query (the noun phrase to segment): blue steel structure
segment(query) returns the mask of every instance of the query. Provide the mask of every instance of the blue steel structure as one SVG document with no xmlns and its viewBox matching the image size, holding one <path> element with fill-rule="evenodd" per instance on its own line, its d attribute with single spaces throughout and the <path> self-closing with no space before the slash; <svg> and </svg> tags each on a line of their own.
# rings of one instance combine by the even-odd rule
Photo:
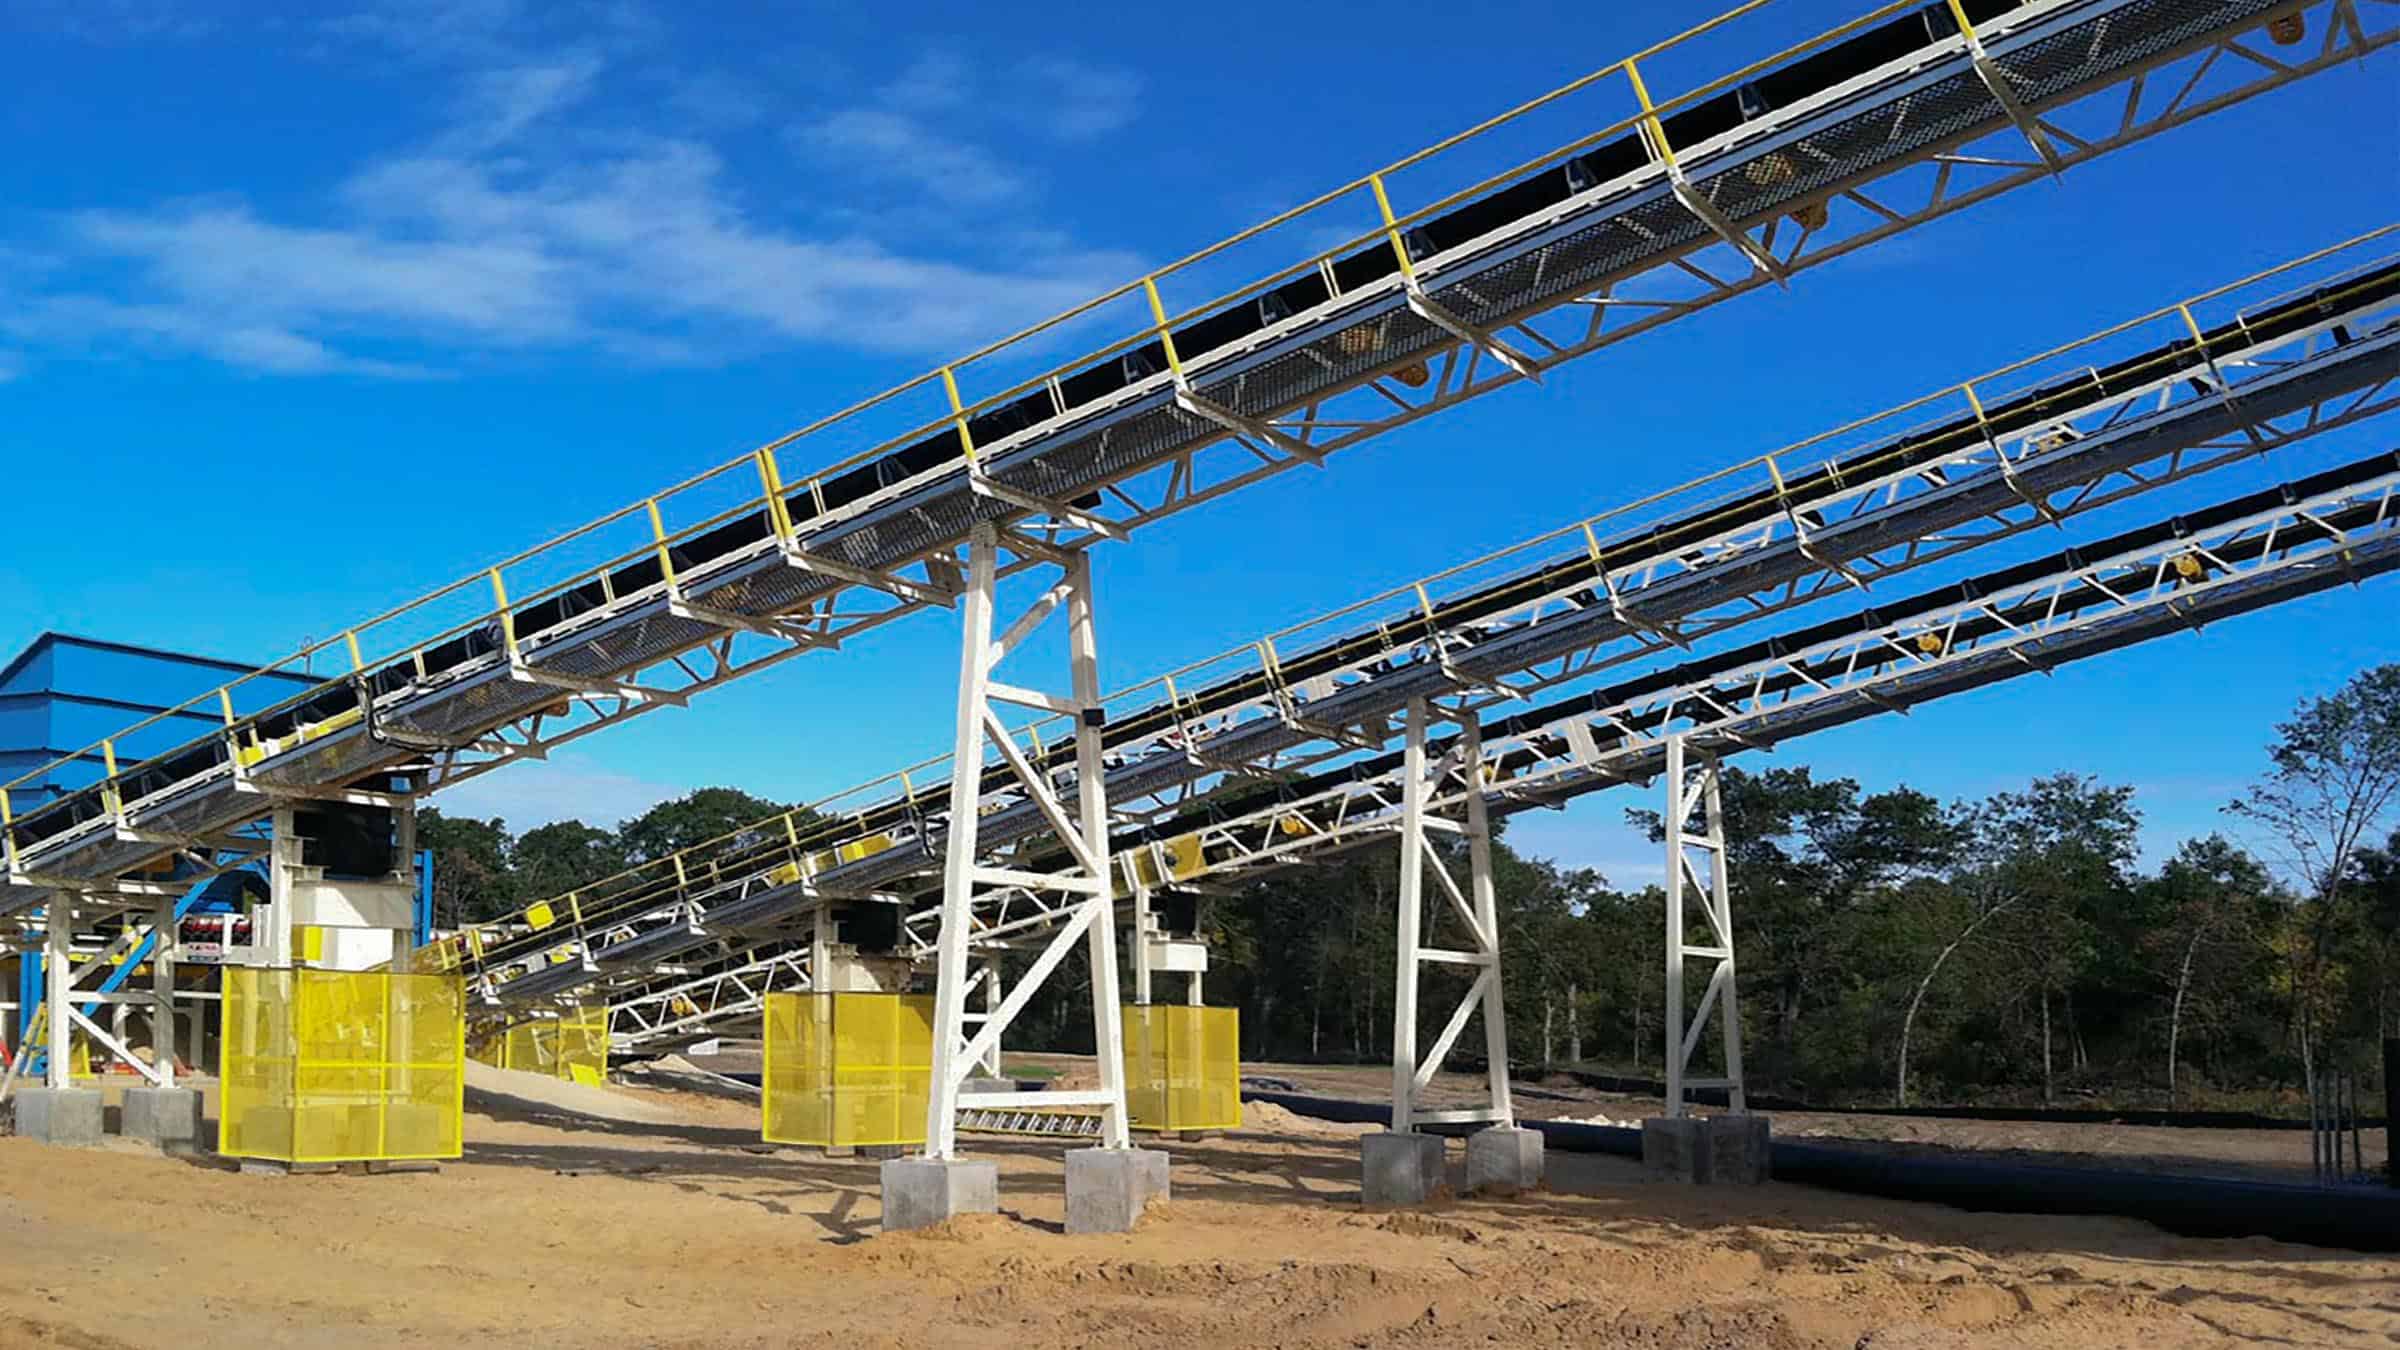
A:
<svg viewBox="0 0 2400 1350">
<path fill-rule="evenodd" d="M 0 780 L 49 768 L 43 778 L 18 790 L 29 802 L 47 800 L 100 781 L 107 769 L 97 751 L 75 752 L 259 668 L 253 664 L 46 631 L 0 669 Z M 214 728 L 219 716 L 214 707 L 190 707 L 118 740 L 118 755 L 135 758 L 166 749 Z M 318 683 L 303 673 L 270 672 L 232 690 L 237 714 L 259 710 Z"/>
<path fill-rule="evenodd" d="M 259 670 L 259 665 L 57 632 L 43 632 L 0 669 L 0 781 L 44 769 L 48 772 L 18 790 L 29 803 L 50 800 L 101 780 L 108 770 L 99 753 L 74 751 L 162 712 L 172 714 L 117 740 L 118 754 L 137 758 L 179 744 L 217 724 L 217 713 L 206 707 L 182 707 L 198 694 Z M 194 888 L 177 902 L 176 917 L 238 912 L 247 894 L 264 895 L 263 872 L 244 868 Z M 232 689 L 236 715 L 256 712 L 318 684 L 310 673 L 277 671 L 262 674 Z M 0 1044 L 13 1044 L 29 1021 L 22 1012 L 39 1006 L 44 992 L 43 955 L 37 950 L 20 954 L 12 982 L 19 1016 L 0 1027 Z M 431 930 L 431 858 L 420 851 L 416 942 L 425 943 Z M 154 937 L 147 936 L 93 990 L 105 994 L 118 989 L 152 950 Z M 40 1055 L 27 1068 L 38 1072 Z"/>
</svg>

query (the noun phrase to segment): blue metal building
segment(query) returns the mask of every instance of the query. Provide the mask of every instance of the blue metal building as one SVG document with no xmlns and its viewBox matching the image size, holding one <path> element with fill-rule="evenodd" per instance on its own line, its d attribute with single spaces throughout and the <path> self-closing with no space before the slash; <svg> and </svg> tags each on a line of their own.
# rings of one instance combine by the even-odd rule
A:
<svg viewBox="0 0 2400 1350">
<path fill-rule="evenodd" d="M 96 743 L 258 669 L 256 665 L 46 631 L 0 669 L 0 783 L 10 782 L 71 754 L 77 758 L 37 781 L 9 790 L 17 810 L 96 781 L 106 771 Z M 129 762 L 195 740 L 221 725 L 222 710 L 211 702 L 185 709 L 120 739 L 115 748 L 121 762 Z M 236 715 L 257 711 L 313 687 L 314 677 L 276 672 L 259 675 L 233 691 Z"/>
<path fill-rule="evenodd" d="M 111 737 L 121 765 L 187 743 L 222 727 L 223 711 L 211 691 L 245 676 L 252 676 L 230 692 L 236 716 L 255 712 L 315 687 L 320 677 L 283 671 L 256 674 L 257 664 L 46 631 L 0 668 L 0 779 L 16 812 L 98 780 L 107 770 L 98 742 Z M 25 1023 L 21 1010 L 39 1005 L 43 985 L 40 953 L 28 953 L 14 962 L 0 949 L 0 1043 L 13 1046 Z M 201 914 L 240 902 L 240 879 L 228 876 L 187 898 L 180 911 Z M 430 862 L 420 856 L 420 875 L 429 898 Z M 430 912 L 420 916 L 418 941 L 423 942 Z M 168 714 L 134 732 L 127 729 L 161 714 Z"/>
</svg>

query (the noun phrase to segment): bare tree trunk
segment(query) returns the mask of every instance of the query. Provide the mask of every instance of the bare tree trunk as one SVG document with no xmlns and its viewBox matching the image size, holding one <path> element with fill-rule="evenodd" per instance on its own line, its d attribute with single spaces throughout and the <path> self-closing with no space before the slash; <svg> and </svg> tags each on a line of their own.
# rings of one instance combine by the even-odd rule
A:
<svg viewBox="0 0 2400 1350">
<path fill-rule="evenodd" d="M 1906 1107 L 1908 1103 L 1908 1060 L 1910 1039 L 1914 1021 L 1931 984 L 1952 954 L 1988 920 L 2015 903 L 2014 897 L 1978 915 L 1959 935 L 1943 948 L 1917 986 L 1905 1015 L 1897 1054 L 1896 1105 Z"/>
<path fill-rule="evenodd" d="M 2178 1062 L 2180 1023 L 2197 948 L 2206 930 L 2204 926 L 2196 929 L 2183 957 L 2171 1009 L 2169 1044 L 2167 1050 L 2166 1072 L 2170 1110 L 2179 1106 L 2178 1085 Z"/>
<path fill-rule="evenodd" d="M 2055 1100 L 2052 1049 L 2052 1028 L 2049 992 L 2046 984 L 2040 989 L 2041 1009 L 2043 1077 L 2045 1106 L 2053 1105 Z"/>
<path fill-rule="evenodd" d="M 1553 1032 L 1555 1013 L 1554 1000 L 1546 988 L 1543 997 L 1542 1062 L 1546 1066 L 1553 1062 Z"/>
<path fill-rule="evenodd" d="M 1322 979 L 1312 984 L 1310 1018 L 1310 1055 L 1312 1060 L 1321 1059 L 1322 1011 Z"/>
<path fill-rule="evenodd" d="M 1583 1059 L 1581 1036 L 1581 1023 L 1578 986 L 1571 981 L 1568 992 L 1569 1020 L 1569 1060 L 1580 1065 Z"/>
</svg>

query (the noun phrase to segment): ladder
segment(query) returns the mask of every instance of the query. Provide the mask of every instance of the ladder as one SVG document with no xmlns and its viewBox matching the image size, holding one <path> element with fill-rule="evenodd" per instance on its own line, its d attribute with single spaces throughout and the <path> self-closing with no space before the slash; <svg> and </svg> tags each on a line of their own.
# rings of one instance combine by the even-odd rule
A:
<svg viewBox="0 0 2400 1350">
<path fill-rule="evenodd" d="M 1036 1109 L 1013 1107 L 1001 1108 L 978 1107 L 959 1109 L 956 1125 L 959 1131 L 1070 1139 L 1096 1139 L 1100 1137 L 1103 1118 L 1101 1112 L 1063 1108 Z"/>
</svg>

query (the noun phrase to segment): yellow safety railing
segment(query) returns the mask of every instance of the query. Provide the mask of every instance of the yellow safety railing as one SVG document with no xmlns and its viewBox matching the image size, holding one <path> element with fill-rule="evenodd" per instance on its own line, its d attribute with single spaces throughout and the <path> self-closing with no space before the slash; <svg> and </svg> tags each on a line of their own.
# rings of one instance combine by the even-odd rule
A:
<svg viewBox="0 0 2400 1350">
<path fill-rule="evenodd" d="M 229 1156 L 302 1163 L 447 1159 L 462 1155 L 465 996 L 456 976 L 229 967 L 224 969 L 219 1152 Z"/>
<path fill-rule="evenodd" d="M 1124 1074 L 1129 1128 L 1144 1131 L 1227 1130 L 1241 1128 L 1238 1009 L 1227 1007 L 1153 1004 L 1124 1006 L 1121 1010 Z"/>
<path fill-rule="evenodd" d="M 1174 327 L 1312 272 L 1326 274 L 1334 261 L 1381 238 L 1397 246 L 1404 271 L 1414 271 L 1400 240 L 1408 229 L 1481 194 L 1731 89 L 1765 70 L 1815 51 L 1918 7 L 1917 0 L 1896 0 L 1662 102 L 1650 102 L 1646 84 L 1631 113 L 1542 155 L 1510 165 L 1406 213 L 1394 213 L 1386 187 L 1394 174 L 1429 163 L 1612 77 L 1625 76 L 1630 95 L 1642 63 L 1782 1 L 1749 0 L 1697 25 L 1549 91 L 1090 299 L 582 525 L 342 630 L 338 636 L 304 646 L 287 658 L 127 728 L 116 740 L 228 694 L 264 674 L 308 669 L 314 657 L 337 643 L 362 656 L 361 638 L 377 630 L 397 631 L 405 618 L 441 622 L 434 609 L 483 583 L 505 595 L 501 574 L 536 563 L 571 564 L 570 554 L 609 527 L 634 518 L 649 526 L 645 537 L 596 564 L 576 566 L 546 586 L 517 595 L 520 607 L 539 603 L 596 581 L 608 592 L 611 572 L 646 556 L 659 562 L 669 592 L 676 584 L 670 550 L 675 544 L 754 510 L 779 516 L 779 474 L 760 492 L 732 491 L 726 482 L 798 443 L 839 427 L 855 439 L 860 419 L 915 391 L 938 385 L 944 397 L 938 413 L 899 432 L 871 436 L 872 446 L 820 469 L 797 484 L 821 501 L 826 481 L 951 426 L 961 430 L 977 415 L 1049 386 L 1052 381 L 1171 333 Z M 1371 225 L 1297 264 L 1171 315 L 1159 295 L 1159 285 L 1252 240 L 1330 207 L 1355 203 L 1363 192 L 1377 207 Z M 960 397 L 958 373 L 974 363 L 1025 350 L 1026 343 L 1137 292 L 1152 302 L 1152 323 L 1138 332 L 969 403 Z M 399 642 L 385 655 L 353 662 L 360 667 L 414 658 L 421 668 L 426 650 L 492 623 L 492 613 L 480 611 L 433 634 Z M 731 500 L 699 521 L 668 531 L 664 506 L 714 486 L 710 501 Z M 95 744 L 2 784 L 0 788 L 26 785 L 99 748 Z M 503 639 L 512 653 L 520 637 L 501 602 Z M 293 698 L 252 717 L 292 707 Z M 1179 352 L 1179 365 L 1204 354 Z M 280 747 L 266 746 L 247 758 L 258 758 Z"/>
<path fill-rule="evenodd" d="M 1398 605 L 1409 611 L 1408 641 L 1421 637 L 1427 595 L 1460 593 L 1522 569 L 1566 541 L 1600 559 L 1603 531 L 1628 531 L 1671 517 L 1695 531 L 1729 522 L 1762 492 L 1782 501 L 1791 478 L 1817 464 L 1794 460 L 1837 444 L 1898 438 L 1924 424 L 1961 416 L 1982 420 L 1986 389 L 2009 391 L 2103 363 L 2089 349 L 2144 330 L 2158 344 L 2194 341 L 2194 310 L 2287 278 L 2294 271 L 2330 262 L 2344 269 L 2373 260 L 2366 250 L 2400 232 L 2390 224 L 1863 417 L 1331 611 L 1108 694 L 1105 703 L 1188 701 L 1197 674 L 1223 680 L 1267 667 L 1277 646 L 1302 651 L 1362 621 L 1370 612 Z M 940 754 L 579 889 L 585 919 L 599 923 L 640 911 L 684 885 L 753 874 L 772 864 L 789 869 L 787 881 L 819 871 L 830 862 L 882 851 L 894 843 L 887 833 L 858 838 L 858 812 L 910 797 L 928 805 L 947 798 L 947 784 L 928 772 L 946 769 L 950 756 Z M 478 962 L 514 928 L 548 929 L 552 902 L 541 902 L 539 923 L 527 912 L 479 926 L 461 939 Z M 738 872 L 723 872 L 710 855 L 725 852 L 745 835 L 780 835 L 788 844 L 782 863 L 761 863 L 750 853 Z M 1053 715 L 1029 722 L 1019 734 L 1054 742 L 1072 734 L 1072 719 Z M 1845 468 L 1851 478 L 1871 476 L 1899 462 L 1897 450 Z M 2161 371 L 2180 358 L 2169 351 L 2152 359 Z M 2062 400 L 2084 396 L 2071 388 L 2054 396 Z"/>
<path fill-rule="evenodd" d="M 501 1069 L 536 1073 L 588 1085 L 605 1084 L 610 1053 L 606 1006 L 594 1004 L 561 1011 L 557 1015 L 532 1019 L 490 1031 L 471 1048 L 469 1057 Z"/>
<path fill-rule="evenodd" d="M 927 994 L 821 993 L 774 993 L 766 997 L 761 1136 L 767 1142 L 822 1147 L 913 1145 L 925 1142 L 933 1043 L 933 997 Z"/>
</svg>

